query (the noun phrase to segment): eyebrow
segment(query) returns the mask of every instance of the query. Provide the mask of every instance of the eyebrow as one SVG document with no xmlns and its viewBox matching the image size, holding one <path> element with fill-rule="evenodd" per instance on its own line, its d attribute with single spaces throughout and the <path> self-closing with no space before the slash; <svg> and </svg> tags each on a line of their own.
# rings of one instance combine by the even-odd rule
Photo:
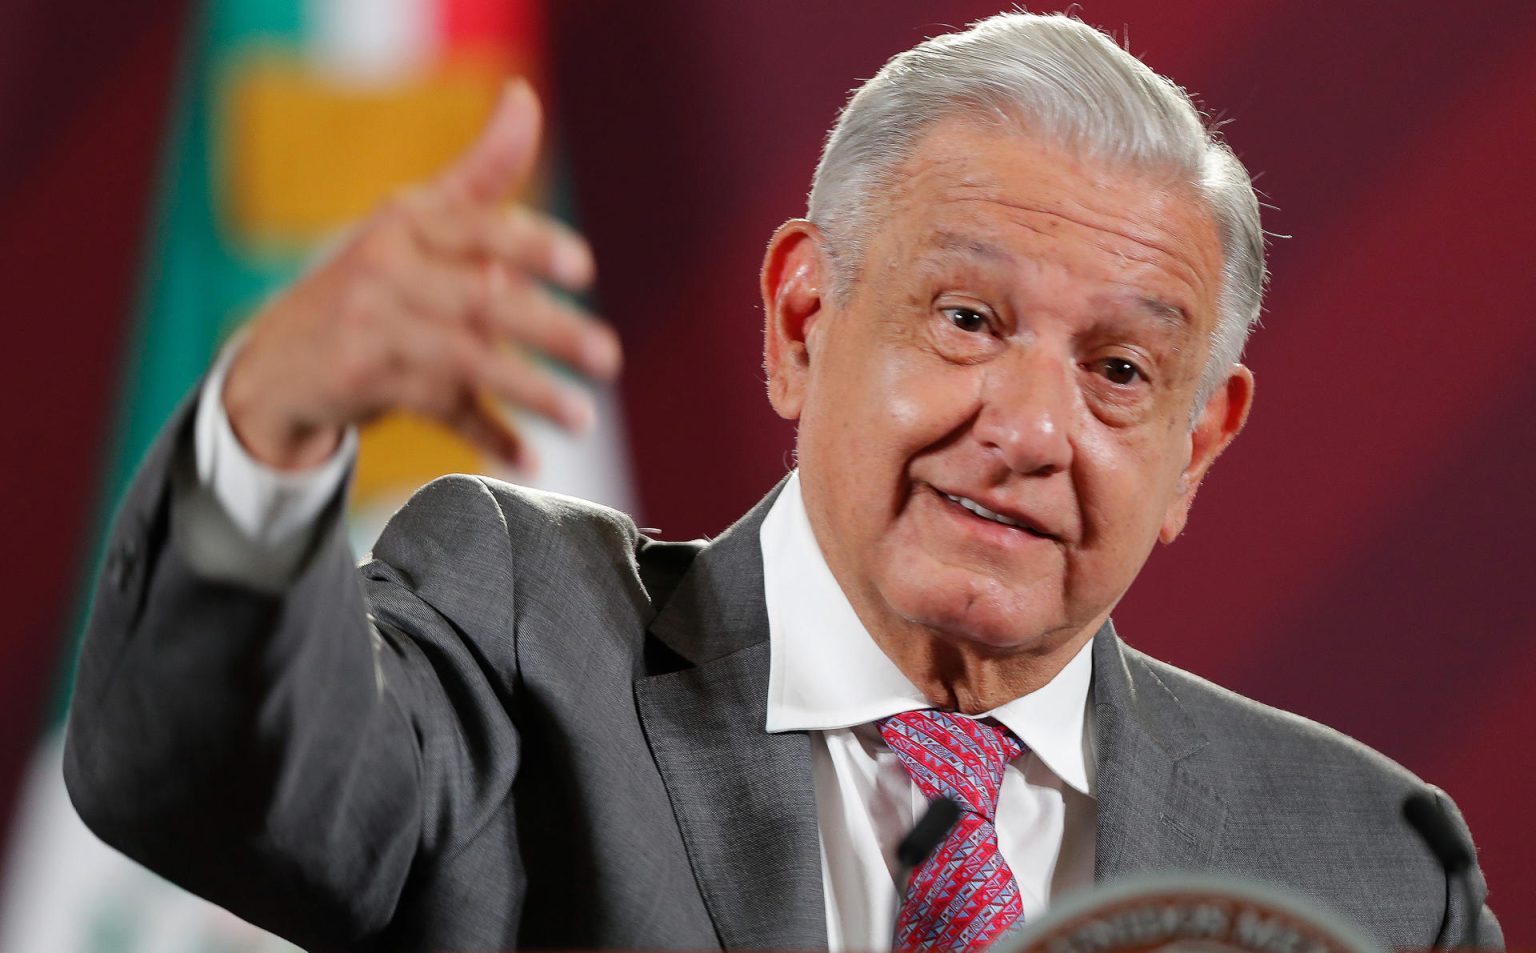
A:
<svg viewBox="0 0 1536 953">
<path fill-rule="evenodd" d="M 986 260 L 1006 263 L 1014 260 L 1012 253 L 997 245 L 982 239 L 947 230 L 938 230 L 933 235 L 933 246 L 938 250 L 949 252 L 965 252 Z"/>
<path fill-rule="evenodd" d="M 1174 326 L 1181 330 L 1191 324 L 1190 317 L 1184 308 L 1153 297 L 1139 296 L 1134 299 L 1137 307 L 1164 322 Z"/>
<path fill-rule="evenodd" d="M 932 249 L 947 253 L 963 253 L 992 262 L 1008 264 L 1016 261 L 1014 254 L 1001 246 L 977 237 L 946 229 L 939 229 L 932 234 Z M 1191 327 L 1193 323 L 1188 313 L 1183 307 L 1152 296 L 1137 295 L 1127 299 L 1140 311 L 1156 319 L 1173 331 L 1183 331 Z"/>
</svg>

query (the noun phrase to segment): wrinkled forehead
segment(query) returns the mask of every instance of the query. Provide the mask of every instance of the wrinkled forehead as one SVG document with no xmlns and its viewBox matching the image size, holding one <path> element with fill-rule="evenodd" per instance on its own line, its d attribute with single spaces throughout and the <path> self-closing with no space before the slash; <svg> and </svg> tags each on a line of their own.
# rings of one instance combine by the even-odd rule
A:
<svg viewBox="0 0 1536 953">
<path fill-rule="evenodd" d="M 1200 169 L 1181 160 L 1142 158 L 1106 153 L 1088 143 L 1078 143 L 1041 132 L 1024 121 L 962 111 L 928 125 L 916 139 L 907 155 L 889 168 L 881 189 L 887 201 L 900 197 L 915 179 L 942 173 L 980 188 L 991 186 L 1001 198 L 1011 194 L 1046 201 L 1053 195 L 1070 195 L 1079 190 L 1103 194 L 1126 205 L 1162 213 L 1147 222 L 1188 229 L 1194 237 L 1218 240 L 1215 216 L 1200 186 Z"/>
<path fill-rule="evenodd" d="M 1013 128 L 961 119 L 935 123 L 869 202 L 877 208 L 876 232 L 908 262 L 935 252 L 988 259 L 1072 250 L 1083 265 L 1152 285 L 1145 296 L 1184 312 L 1202 326 L 1213 327 L 1222 277 L 1222 248 L 1215 218 L 1199 190 L 1178 170 L 1105 160 Z"/>
</svg>

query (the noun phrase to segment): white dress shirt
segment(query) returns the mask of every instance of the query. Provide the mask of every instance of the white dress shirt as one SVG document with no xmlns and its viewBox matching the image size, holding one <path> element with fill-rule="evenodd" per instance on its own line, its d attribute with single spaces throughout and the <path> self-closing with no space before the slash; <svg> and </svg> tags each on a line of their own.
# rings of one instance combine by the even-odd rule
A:
<svg viewBox="0 0 1536 953">
<path fill-rule="evenodd" d="M 209 577 L 245 584 L 266 591 L 280 591 L 293 577 L 318 531 L 319 517 L 344 483 L 358 452 L 356 430 L 349 427 L 337 451 L 321 465 L 303 471 L 285 472 L 268 467 L 251 457 L 233 431 L 222 401 L 223 386 L 230 364 L 241 342 L 238 338 L 223 350 L 207 377 L 200 395 L 194 421 L 195 481 L 179 486 L 172 515 L 172 530 L 192 566 Z"/>
<path fill-rule="evenodd" d="M 894 849 L 927 804 L 872 723 L 881 717 L 930 705 L 873 643 L 827 568 L 806 516 L 797 475 L 792 475 L 764 521 L 761 533 L 771 648 L 771 663 L 766 730 L 810 732 L 830 950 L 888 949 L 896 906 Z M 249 456 L 232 430 L 220 397 L 233 346 L 216 362 L 200 397 L 194 424 L 197 484 L 180 492 L 172 527 L 194 566 L 220 578 L 269 589 L 288 583 L 315 536 L 322 512 L 341 487 L 358 450 L 352 430 L 328 462 L 299 473 L 275 471 Z M 1093 729 L 1088 701 L 1091 672 L 1090 646 L 1086 646 L 1049 685 L 988 713 L 1016 733 L 1028 750 L 1005 770 L 996 825 L 1001 851 L 1018 880 L 1026 918 L 1041 911 L 1052 897 L 1092 883 L 1095 828 Z"/>
<path fill-rule="evenodd" d="M 895 848 L 919 817 L 927 802 L 873 724 L 882 717 L 932 706 L 872 641 L 827 566 L 806 515 L 798 475 L 794 473 L 771 508 L 761 530 L 771 655 L 766 724 L 768 732 L 809 731 L 811 739 L 829 946 L 832 951 L 889 949 L 897 904 Z M 1045 687 L 986 713 L 1012 730 L 1028 750 L 1005 769 L 996 822 L 1000 851 L 1018 881 L 1026 921 L 1043 910 L 1053 897 L 1092 884 L 1096 817 L 1094 736 L 1089 698 L 1092 667 L 1091 642 Z"/>
</svg>

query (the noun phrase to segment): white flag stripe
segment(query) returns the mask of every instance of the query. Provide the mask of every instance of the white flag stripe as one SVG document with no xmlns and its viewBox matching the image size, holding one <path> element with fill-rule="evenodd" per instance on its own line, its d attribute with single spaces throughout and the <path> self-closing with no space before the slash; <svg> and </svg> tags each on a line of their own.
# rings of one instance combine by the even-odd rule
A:
<svg viewBox="0 0 1536 953">
<path fill-rule="evenodd" d="M 306 53 L 312 67 L 335 82 L 353 85 L 394 85 L 423 71 L 438 53 L 436 6 L 431 0 L 306 0 L 304 9 L 306 22 Z"/>
</svg>

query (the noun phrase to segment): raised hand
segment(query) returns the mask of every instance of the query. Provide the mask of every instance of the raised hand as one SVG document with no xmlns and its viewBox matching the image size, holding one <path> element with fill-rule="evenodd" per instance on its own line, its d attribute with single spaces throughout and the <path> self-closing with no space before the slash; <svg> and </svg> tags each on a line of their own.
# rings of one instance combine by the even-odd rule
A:
<svg viewBox="0 0 1536 953">
<path fill-rule="evenodd" d="M 539 413 L 572 430 L 586 429 L 593 421 L 593 405 L 583 392 L 560 383 L 530 357 L 534 352 L 551 356 L 595 379 L 612 379 L 622 360 L 617 336 L 609 328 L 551 294 L 545 283 L 580 291 L 593 277 L 593 259 L 585 240 L 556 221 L 523 206 L 505 207 L 503 198 L 524 182 L 536 158 L 541 124 L 540 105 L 528 84 L 518 80 L 505 92 L 477 142 L 437 179 L 408 191 L 378 209 L 332 256 L 272 300 L 257 317 L 227 376 L 222 399 L 237 437 L 255 458 L 277 469 L 297 469 L 320 463 L 334 451 L 345 428 L 399 408 L 439 420 L 491 454 L 525 470 L 535 463 L 530 448 L 495 405 L 496 400 Z"/>
</svg>

